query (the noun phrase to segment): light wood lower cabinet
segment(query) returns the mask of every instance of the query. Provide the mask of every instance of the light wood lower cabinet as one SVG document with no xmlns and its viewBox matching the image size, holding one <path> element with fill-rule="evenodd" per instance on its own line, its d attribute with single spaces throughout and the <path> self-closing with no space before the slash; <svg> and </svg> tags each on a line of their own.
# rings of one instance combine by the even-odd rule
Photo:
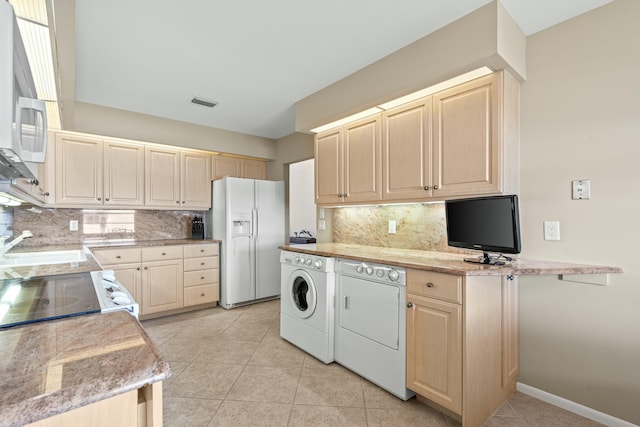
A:
<svg viewBox="0 0 640 427">
<path fill-rule="evenodd" d="M 117 280 L 125 286 L 139 305 L 141 316 L 156 315 L 204 304 L 215 304 L 219 299 L 219 245 L 215 242 L 198 244 L 119 248 L 95 248 L 92 253 L 103 268 L 113 270 Z"/>
<path fill-rule="evenodd" d="M 173 260 L 144 262 L 142 273 L 142 290 L 141 305 L 143 314 L 149 314 L 183 308 L 183 259 L 171 259 Z"/>
<path fill-rule="evenodd" d="M 407 352 L 409 360 L 407 364 L 407 387 L 419 394 L 458 414 L 462 407 L 462 367 L 461 328 L 462 314 L 461 305 L 412 295 L 410 299 L 412 306 L 408 312 L 407 331 Z"/>
<path fill-rule="evenodd" d="M 219 300 L 219 244 L 207 244 L 197 245 L 184 246 L 184 307 L 215 302 Z"/>
<path fill-rule="evenodd" d="M 99 427 L 153 427 L 162 426 L 162 382 L 157 382 L 139 389 L 127 392 L 41 420 L 27 425 L 26 427 L 82 427 L 86 426 Z"/>
<path fill-rule="evenodd" d="M 463 427 L 478 427 L 514 392 L 518 372 L 517 327 L 517 281 L 512 276 L 459 276 L 419 270 L 407 269 L 407 387 L 416 392 L 420 400 L 447 410 L 460 417 Z"/>
</svg>

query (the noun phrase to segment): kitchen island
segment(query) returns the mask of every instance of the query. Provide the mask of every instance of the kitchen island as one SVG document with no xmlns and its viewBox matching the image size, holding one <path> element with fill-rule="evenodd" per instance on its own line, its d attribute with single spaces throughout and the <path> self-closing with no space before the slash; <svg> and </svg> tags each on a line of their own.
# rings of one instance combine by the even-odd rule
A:
<svg viewBox="0 0 640 427">
<path fill-rule="evenodd" d="M 74 425 L 115 426 L 162 425 L 162 381 L 170 376 L 170 369 L 137 320 L 127 312 L 119 311 L 111 313 L 88 315 L 9 328 L 0 330 L 0 383 L 4 389 L 0 396 L 0 427 L 29 425 L 38 426 L 70 426 Z"/>
</svg>

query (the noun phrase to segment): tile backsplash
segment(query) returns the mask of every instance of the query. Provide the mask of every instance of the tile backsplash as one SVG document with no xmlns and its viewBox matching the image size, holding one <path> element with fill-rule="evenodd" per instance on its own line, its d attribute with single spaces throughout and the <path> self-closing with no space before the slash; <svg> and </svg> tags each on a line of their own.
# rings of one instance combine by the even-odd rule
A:
<svg viewBox="0 0 640 427">
<path fill-rule="evenodd" d="M 11 233 L 16 236 L 25 230 L 30 230 L 35 237 L 23 241 L 20 246 L 36 246 L 56 244 L 76 244 L 96 240 L 141 240 L 186 239 L 191 238 L 191 220 L 195 215 L 202 216 L 204 212 L 198 211 L 119 210 L 59 209 L 15 207 L 12 214 L 12 226 L 0 225 L 6 230 L 5 235 Z M 78 231 L 69 231 L 71 220 L 78 221 Z M 0 220 L 4 219 L 9 213 L 0 216 Z"/>
<path fill-rule="evenodd" d="M 337 243 L 346 243 L 406 249 L 412 249 L 445 252 L 464 252 L 447 245 L 444 203 L 429 203 L 427 204 L 416 204 L 337 208 L 333 209 L 333 241 Z M 391 219 L 396 221 L 396 234 L 388 234 L 388 223 Z"/>
</svg>

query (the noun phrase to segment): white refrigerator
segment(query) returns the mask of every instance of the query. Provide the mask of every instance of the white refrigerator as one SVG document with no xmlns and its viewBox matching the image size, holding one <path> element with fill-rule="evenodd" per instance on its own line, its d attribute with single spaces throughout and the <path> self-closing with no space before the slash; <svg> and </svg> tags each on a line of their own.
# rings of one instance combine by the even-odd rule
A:
<svg viewBox="0 0 640 427">
<path fill-rule="evenodd" d="M 208 212 L 208 236 L 222 241 L 220 257 L 220 298 L 219 305 L 227 309 L 259 300 L 279 296 L 281 287 L 280 278 L 280 253 L 279 246 L 285 243 L 285 199 L 284 182 L 227 177 L 212 182 L 212 207 Z"/>
</svg>

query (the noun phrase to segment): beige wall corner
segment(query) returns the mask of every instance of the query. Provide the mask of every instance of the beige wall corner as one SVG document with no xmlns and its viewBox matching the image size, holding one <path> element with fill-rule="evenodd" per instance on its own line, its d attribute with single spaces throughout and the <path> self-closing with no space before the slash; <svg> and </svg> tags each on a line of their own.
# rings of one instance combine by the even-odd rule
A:
<svg viewBox="0 0 640 427">
<path fill-rule="evenodd" d="M 275 143 L 275 160 L 269 163 L 268 168 L 268 179 L 273 180 L 280 180 L 285 179 L 285 165 L 291 163 L 310 159 L 314 158 L 314 136 L 310 134 L 298 133 L 294 133 L 279 139 Z"/>
<path fill-rule="evenodd" d="M 525 52 L 519 51 L 525 48 L 524 35 L 499 3 L 496 0 L 401 49 L 325 88 L 301 100 L 295 105 L 296 115 L 296 131 L 306 132 L 313 128 L 347 116 L 382 103 L 408 94 L 480 67 L 486 65 L 496 70 L 507 69 L 521 82 L 525 78 L 524 62 Z"/>
<path fill-rule="evenodd" d="M 638 399 L 640 394 L 640 267 L 637 256 L 638 214 L 637 184 L 640 180 L 638 161 L 640 157 L 640 105 L 638 77 L 640 73 L 640 3 L 636 0 L 616 0 L 601 7 L 528 37 L 527 42 L 527 82 L 521 85 L 521 211 L 523 257 L 620 266 L 626 273 L 610 275 L 608 287 L 563 281 L 554 276 L 522 276 L 520 283 L 520 382 L 640 426 Z M 571 200 L 571 180 L 591 179 L 591 199 Z M 543 223 L 546 219 L 561 221 L 561 241 L 543 240 Z"/>
</svg>

